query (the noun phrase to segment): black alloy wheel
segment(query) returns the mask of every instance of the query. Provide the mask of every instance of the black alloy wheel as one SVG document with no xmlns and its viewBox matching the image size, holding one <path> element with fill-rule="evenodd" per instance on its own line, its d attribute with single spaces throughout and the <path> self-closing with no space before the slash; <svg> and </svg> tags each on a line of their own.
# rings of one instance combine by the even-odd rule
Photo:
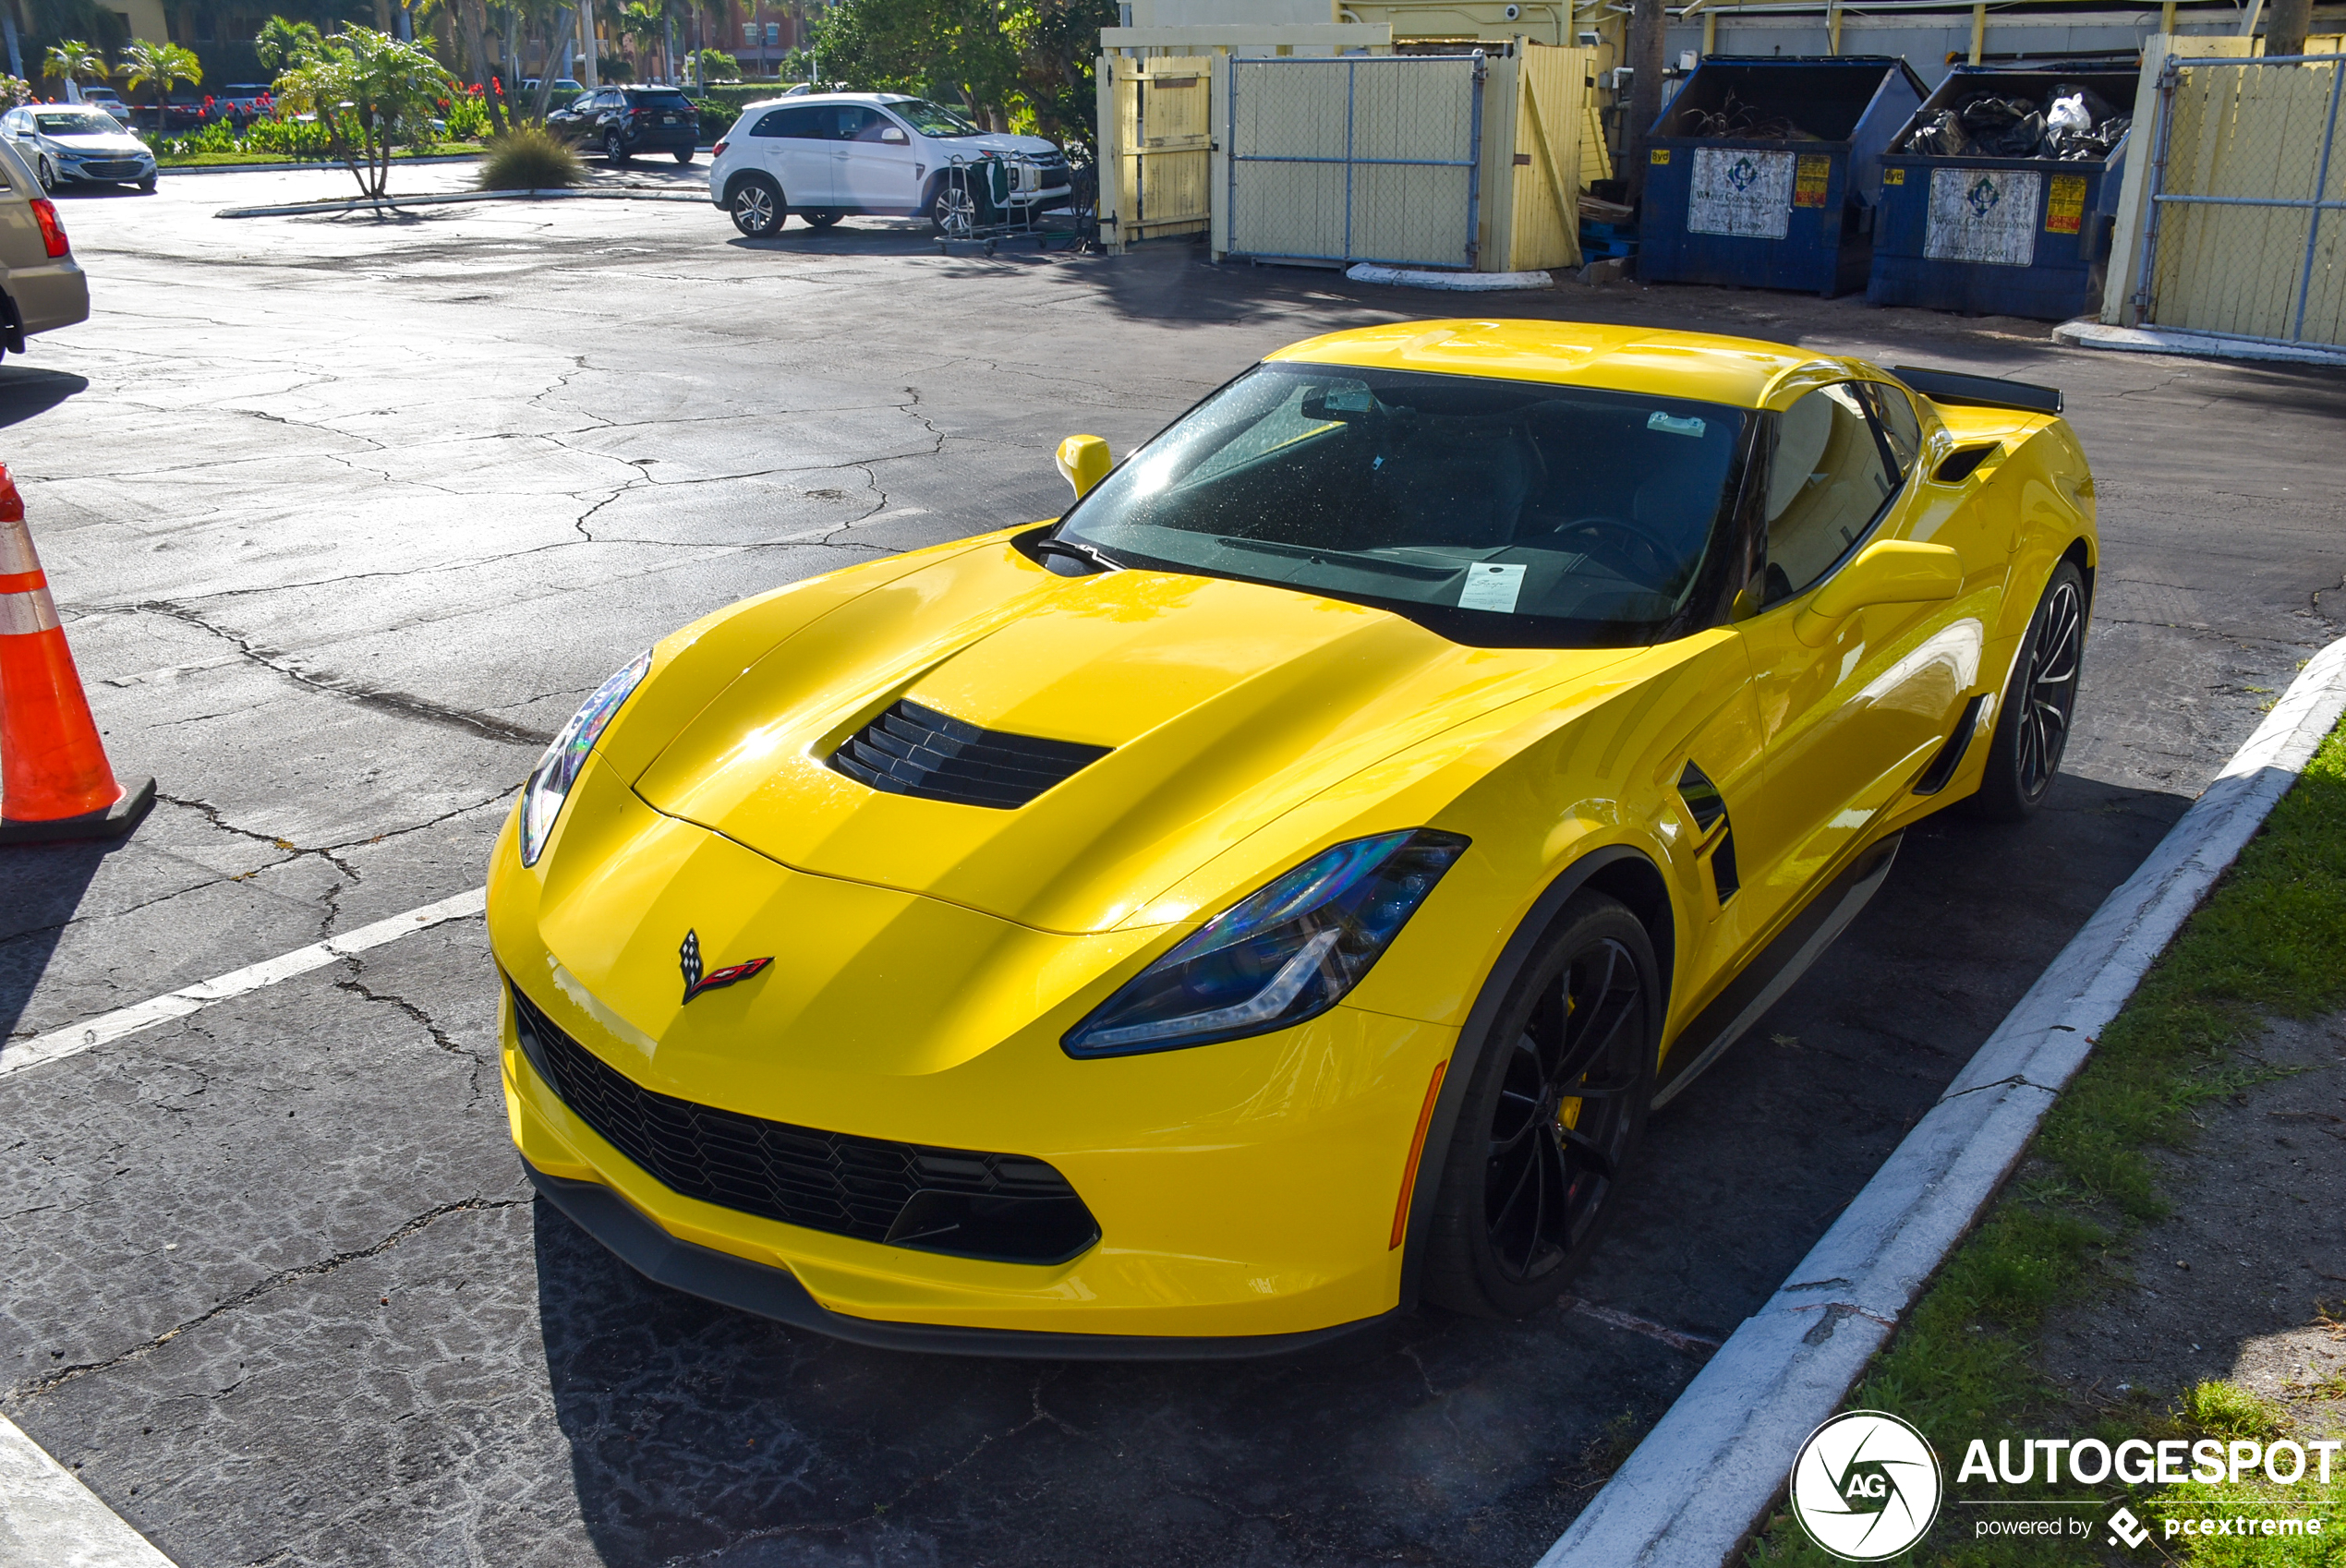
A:
<svg viewBox="0 0 2346 1568">
<path fill-rule="evenodd" d="M 2072 728 L 2080 681 L 2087 610 L 2083 577 L 2074 563 L 2064 560 L 2056 566 L 2032 619 L 1998 716 L 1981 788 L 1969 802 L 1976 814 L 1998 821 L 2024 821 L 2040 806 L 2056 778 Z"/>
<path fill-rule="evenodd" d="M 1651 940 L 1632 912 L 1609 896 L 1585 892 L 1566 906 L 1518 980 L 1476 1066 L 1445 1158 L 1424 1279 L 1426 1297 L 1456 1311 L 1481 1317 L 1518 1318 L 1553 1305 L 1598 1245 L 1651 1107 L 1663 1000 Z"/>
<path fill-rule="evenodd" d="M 629 162 L 629 155 L 622 135 L 616 128 L 607 131 L 604 140 L 604 151 L 607 163 L 614 166 L 625 166 Z"/>
<path fill-rule="evenodd" d="M 729 203 L 730 213 L 738 230 L 746 236 L 753 238 L 770 237 L 781 229 L 786 214 L 780 191 L 768 179 L 754 175 L 741 181 L 735 187 Z"/>
</svg>

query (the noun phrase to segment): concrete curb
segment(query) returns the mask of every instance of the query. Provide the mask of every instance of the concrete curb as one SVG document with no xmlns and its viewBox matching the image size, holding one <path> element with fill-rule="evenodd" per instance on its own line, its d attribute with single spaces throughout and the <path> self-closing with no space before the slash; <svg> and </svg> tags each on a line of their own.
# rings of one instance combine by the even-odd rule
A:
<svg viewBox="0 0 2346 1568">
<path fill-rule="evenodd" d="M 2056 327 L 2051 335 L 2054 342 L 2074 346 L 2122 352 L 2148 353 L 2346 368 L 2346 349 L 2261 343 L 2195 332 L 2116 327 L 2091 320 L 2073 320 Z"/>
<path fill-rule="evenodd" d="M 684 201 L 711 206 L 707 195 L 645 187 L 619 190 L 561 188 L 501 191 L 480 191 L 387 198 L 381 201 L 368 199 L 278 205 L 235 207 L 216 211 L 214 217 L 225 219 L 281 215 L 333 215 L 345 212 L 395 211 L 428 206 L 490 201 L 538 199 L 592 199 Z"/>
<path fill-rule="evenodd" d="M 161 165 L 158 172 L 163 175 L 245 174 L 248 173 L 323 170 L 347 175 L 346 168 L 336 161 L 287 161 L 260 163 L 239 163 L 200 165 Z M 393 168 L 478 162 L 486 153 L 464 153 L 393 160 Z"/>
<path fill-rule="evenodd" d="M 2312 658 L 2253 736 L 2126 882 L 2111 893 L 1765 1306 L 1737 1330 L 1538 1565 L 1542 1568 L 1711 1568 L 1730 1559 L 1784 1489 L 1801 1441 L 1838 1407 L 1941 1263 L 2017 1164 L 2043 1116 L 2170 940 L 2255 832 L 2346 709 L 2346 638 Z"/>
<path fill-rule="evenodd" d="M 58 1464 L 6 1417 L 0 1417 L 0 1568 L 174 1568 L 169 1559 L 105 1505 L 76 1477 Z"/>
<path fill-rule="evenodd" d="M 1353 282 L 1460 292 L 1493 292 L 1509 290 L 1545 289 L 1553 286 L 1553 276 L 1546 271 L 1493 273 L 1459 272 L 1391 268 L 1361 263 L 1350 267 L 1344 275 Z"/>
</svg>

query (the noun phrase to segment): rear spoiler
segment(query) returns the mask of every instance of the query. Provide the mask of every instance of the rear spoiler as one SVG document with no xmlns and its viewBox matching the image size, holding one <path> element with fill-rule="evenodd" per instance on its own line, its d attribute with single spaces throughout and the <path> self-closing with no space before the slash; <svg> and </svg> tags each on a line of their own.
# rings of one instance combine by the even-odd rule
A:
<svg viewBox="0 0 2346 1568">
<path fill-rule="evenodd" d="M 2063 408 L 2062 392 L 2055 388 L 1955 371 L 1893 365 L 1891 372 L 1912 390 L 1940 403 L 2012 409 L 2024 412 L 2059 416 Z"/>
</svg>

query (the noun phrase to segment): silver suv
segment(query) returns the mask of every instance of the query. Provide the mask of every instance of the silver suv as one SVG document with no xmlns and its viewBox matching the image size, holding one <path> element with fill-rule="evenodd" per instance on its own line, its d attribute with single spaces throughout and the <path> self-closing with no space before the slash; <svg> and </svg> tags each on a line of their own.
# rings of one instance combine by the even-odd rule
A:
<svg viewBox="0 0 2346 1568">
<path fill-rule="evenodd" d="M 84 321 L 90 313 L 87 278 L 73 258 L 67 237 L 54 203 L 43 194 L 37 176 L 12 143 L 0 139 L 0 347 L 23 354 L 30 335 Z"/>
</svg>

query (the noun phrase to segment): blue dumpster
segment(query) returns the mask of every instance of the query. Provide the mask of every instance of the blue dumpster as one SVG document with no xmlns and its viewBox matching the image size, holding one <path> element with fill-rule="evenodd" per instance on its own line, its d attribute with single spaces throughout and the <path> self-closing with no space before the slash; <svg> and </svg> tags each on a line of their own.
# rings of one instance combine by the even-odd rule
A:
<svg viewBox="0 0 2346 1568">
<path fill-rule="evenodd" d="M 1806 290 L 1828 296 L 1865 285 L 1870 260 L 1872 207 L 1881 155 L 1926 96 L 1925 86 L 1902 59 L 1885 56 L 1796 58 L 1713 56 L 1700 62 L 1663 112 L 1649 139 L 1638 266 L 1639 279 Z"/>
<path fill-rule="evenodd" d="M 1957 66 L 1896 136 L 1884 160 L 1868 299 L 1872 303 L 2060 320 L 2095 309 L 2100 302 L 2137 81 L 2136 73 L 2097 68 Z M 2063 103 L 2073 123 L 2081 99 L 2093 124 L 2068 136 L 2048 119 Z"/>
</svg>

